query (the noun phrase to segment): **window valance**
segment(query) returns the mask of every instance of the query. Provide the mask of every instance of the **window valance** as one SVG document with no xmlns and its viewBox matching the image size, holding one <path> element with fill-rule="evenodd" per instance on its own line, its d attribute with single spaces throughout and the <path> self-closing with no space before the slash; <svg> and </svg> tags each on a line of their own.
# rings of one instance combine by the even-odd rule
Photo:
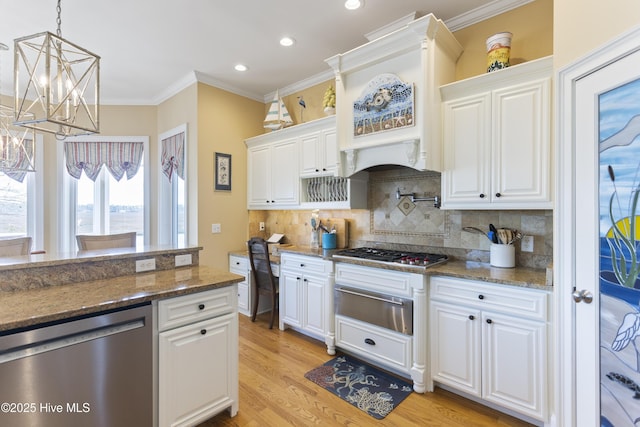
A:
<svg viewBox="0 0 640 427">
<path fill-rule="evenodd" d="M 27 172 L 34 171 L 34 145 L 32 140 L 25 139 L 21 144 L 15 144 L 5 137 L 0 137 L 0 171 L 10 178 L 19 182 L 23 182 Z"/>
<path fill-rule="evenodd" d="M 74 178 L 79 179 L 83 170 L 88 178 L 95 182 L 103 164 L 118 182 L 126 172 L 127 179 L 131 179 L 137 172 L 142 159 L 143 149 L 143 142 L 66 142 L 64 147 L 67 171 Z"/>
<path fill-rule="evenodd" d="M 184 153 L 185 133 L 182 132 L 165 139 L 161 140 L 162 150 L 161 161 L 163 173 L 167 176 L 170 183 L 174 171 L 180 178 L 184 179 Z"/>
</svg>

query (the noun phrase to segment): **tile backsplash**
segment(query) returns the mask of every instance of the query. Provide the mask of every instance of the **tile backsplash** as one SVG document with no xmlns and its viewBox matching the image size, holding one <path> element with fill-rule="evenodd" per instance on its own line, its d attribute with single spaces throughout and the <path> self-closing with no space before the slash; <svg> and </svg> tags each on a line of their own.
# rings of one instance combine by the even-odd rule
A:
<svg viewBox="0 0 640 427">
<path fill-rule="evenodd" d="M 457 259 L 485 262 L 489 262 L 489 240 L 484 236 L 463 231 L 462 227 L 473 226 L 487 231 L 490 223 L 497 227 L 511 228 L 534 237 L 534 252 L 521 252 L 520 243 L 516 243 L 516 265 L 537 268 L 545 268 L 551 263 L 553 250 L 553 212 L 549 210 L 516 211 L 512 210 L 493 211 L 443 210 L 435 208 L 432 200 L 418 201 L 423 198 L 429 199 L 440 195 L 440 174 L 436 172 L 420 172 L 407 168 L 369 172 L 368 209 L 348 210 L 320 210 L 320 219 L 345 218 L 349 225 L 349 247 L 378 246 L 388 248 L 445 253 Z M 249 211 L 249 235 L 267 238 L 274 233 L 285 234 L 285 242 L 300 246 L 309 246 L 311 230 L 311 210 L 277 210 L 273 211 Z M 259 222 L 265 222 L 266 231 L 259 231 Z M 416 201 L 410 201 L 412 192 Z"/>
</svg>

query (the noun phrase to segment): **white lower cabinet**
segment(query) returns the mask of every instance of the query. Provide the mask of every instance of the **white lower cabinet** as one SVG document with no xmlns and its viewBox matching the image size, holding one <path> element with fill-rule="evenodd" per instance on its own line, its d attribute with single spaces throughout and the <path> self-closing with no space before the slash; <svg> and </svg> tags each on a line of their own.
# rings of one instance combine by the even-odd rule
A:
<svg viewBox="0 0 640 427">
<path fill-rule="evenodd" d="M 537 420 L 547 421 L 548 380 L 547 355 L 548 305 L 549 293 L 545 291 L 445 277 L 431 277 L 430 284 L 431 371 L 434 381 L 448 386 L 515 412 Z"/>
<path fill-rule="evenodd" d="M 412 337 L 343 316 L 336 315 L 336 346 L 355 354 L 364 355 L 385 367 L 402 372 L 410 373 L 412 365 Z"/>
<path fill-rule="evenodd" d="M 333 262 L 318 257 L 285 253 L 281 254 L 280 276 L 280 297 L 279 328 L 283 331 L 287 325 L 324 340 L 329 354 L 335 354 L 335 335 L 333 299 Z"/>
<path fill-rule="evenodd" d="M 158 303 L 158 423 L 160 427 L 172 426 L 194 426 L 226 409 L 235 417 L 238 409 L 238 323 L 236 307 L 236 285 L 160 301 Z"/>
</svg>

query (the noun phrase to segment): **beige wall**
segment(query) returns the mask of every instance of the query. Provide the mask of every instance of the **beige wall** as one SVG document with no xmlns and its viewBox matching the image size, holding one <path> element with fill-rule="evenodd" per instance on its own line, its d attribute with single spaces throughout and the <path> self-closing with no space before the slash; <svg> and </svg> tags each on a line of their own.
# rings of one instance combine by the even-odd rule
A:
<svg viewBox="0 0 640 427">
<path fill-rule="evenodd" d="M 514 65 L 553 54 L 553 0 L 537 0 L 533 2 L 455 32 L 454 35 L 464 49 L 456 66 L 456 80 L 459 80 L 486 73 L 487 58 L 485 41 L 490 36 L 499 32 L 508 31 L 513 33 L 510 60 L 511 65 Z"/>
<path fill-rule="evenodd" d="M 157 109 L 158 123 L 158 135 L 182 125 L 187 125 L 186 154 L 186 180 L 188 189 L 187 202 L 188 229 L 186 231 L 186 244 L 196 245 L 198 241 L 197 212 L 198 190 L 198 176 L 197 169 L 189 167 L 189 165 L 197 165 L 199 148 L 197 122 L 198 118 L 197 103 L 197 84 L 194 84 L 160 104 Z M 160 177 L 159 168 L 159 158 L 160 142 L 157 137 L 152 142 L 155 155 L 151 163 L 156 166 L 152 171 L 151 181 L 153 189 L 152 206 L 157 206 L 158 184 L 158 179 L 166 179 L 164 176 Z M 155 240 L 158 214 L 152 209 L 156 221 L 152 221 L 153 227 L 151 233 Z"/>
<path fill-rule="evenodd" d="M 263 133 L 262 122 L 264 118 L 264 104 L 203 84 L 199 84 L 197 101 L 198 113 L 198 219 L 198 244 L 204 248 L 200 255 L 200 263 L 219 268 L 228 268 L 228 252 L 244 248 L 248 235 L 247 184 L 247 159 L 244 139 Z M 214 152 L 232 154 L 232 191 L 214 191 Z M 221 234 L 212 234 L 210 226 L 214 223 L 221 224 Z"/>
<path fill-rule="evenodd" d="M 605 2 L 594 0 L 559 0 L 554 3 L 554 25 L 556 32 L 554 39 L 554 64 L 556 68 L 560 68 L 583 56 L 621 34 L 640 24 L 640 3 L 636 0 L 612 0 Z"/>
</svg>

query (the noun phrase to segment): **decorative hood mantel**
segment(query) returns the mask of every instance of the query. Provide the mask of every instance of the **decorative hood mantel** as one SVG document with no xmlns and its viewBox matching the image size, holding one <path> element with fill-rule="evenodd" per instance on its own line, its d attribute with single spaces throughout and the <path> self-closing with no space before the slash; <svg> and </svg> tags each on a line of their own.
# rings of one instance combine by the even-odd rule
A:
<svg viewBox="0 0 640 427">
<path fill-rule="evenodd" d="M 455 79 L 455 65 L 462 51 L 462 47 L 441 20 L 430 14 L 410 22 L 406 25 L 350 51 L 330 57 L 325 61 L 333 68 L 336 80 L 336 125 L 343 166 L 342 175 L 349 176 L 369 167 L 381 165 L 402 165 L 418 170 L 442 171 L 441 107 L 439 87 Z"/>
</svg>

